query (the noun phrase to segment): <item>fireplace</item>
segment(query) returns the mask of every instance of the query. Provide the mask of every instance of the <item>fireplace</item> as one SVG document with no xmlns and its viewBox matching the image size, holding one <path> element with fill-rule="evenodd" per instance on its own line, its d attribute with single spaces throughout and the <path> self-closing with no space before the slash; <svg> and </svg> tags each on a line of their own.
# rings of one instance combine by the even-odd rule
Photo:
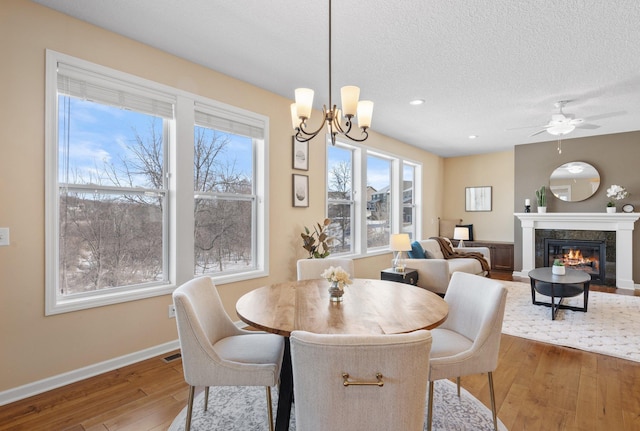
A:
<svg viewBox="0 0 640 431">
<path fill-rule="evenodd" d="M 606 277 L 606 250 L 605 241 L 599 240 L 582 240 L 564 239 L 544 238 L 544 262 L 545 266 L 552 266 L 555 260 L 559 260 L 568 268 L 583 271 L 591 276 L 592 281 L 601 282 L 597 284 L 604 284 Z"/>
<path fill-rule="evenodd" d="M 522 269 L 514 272 L 514 277 L 528 278 L 528 272 L 537 267 L 545 266 L 543 259 L 542 247 L 537 247 L 538 234 L 540 230 L 558 231 L 563 230 L 571 230 L 585 232 L 606 232 L 616 239 L 610 246 L 607 240 L 605 270 L 606 284 L 613 283 L 616 287 L 626 289 L 634 289 L 633 270 L 633 238 L 634 224 L 640 217 L 640 213 L 516 213 L 522 228 Z M 582 237 L 576 237 L 572 239 L 585 239 Z"/>
<path fill-rule="evenodd" d="M 535 233 L 535 267 L 551 266 L 556 258 L 564 261 L 566 267 L 584 271 L 590 274 L 594 284 L 616 286 L 616 233 L 612 231 L 586 231 L 562 229 L 537 229 Z"/>
</svg>

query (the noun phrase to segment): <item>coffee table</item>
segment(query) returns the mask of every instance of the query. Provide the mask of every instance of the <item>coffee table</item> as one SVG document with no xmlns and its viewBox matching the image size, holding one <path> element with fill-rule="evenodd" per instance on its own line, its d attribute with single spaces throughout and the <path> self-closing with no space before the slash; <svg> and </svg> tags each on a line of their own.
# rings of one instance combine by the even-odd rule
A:
<svg viewBox="0 0 640 431">
<path fill-rule="evenodd" d="M 564 275 L 554 275 L 550 266 L 531 270 L 528 274 L 531 284 L 532 301 L 534 305 L 543 305 L 551 308 L 551 314 L 552 320 L 555 320 L 557 312 L 560 309 L 587 312 L 589 287 L 590 287 L 591 276 L 583 271 L 575 270 L 567 268 Z M 570 306 L 562 303 L 564 298 L 573 297 L 580 295 L 583 294 L 583 307 Z M 551 302 L 536 301 L 536 293 L 546 296 L 551 298 Z"/>
</svg>

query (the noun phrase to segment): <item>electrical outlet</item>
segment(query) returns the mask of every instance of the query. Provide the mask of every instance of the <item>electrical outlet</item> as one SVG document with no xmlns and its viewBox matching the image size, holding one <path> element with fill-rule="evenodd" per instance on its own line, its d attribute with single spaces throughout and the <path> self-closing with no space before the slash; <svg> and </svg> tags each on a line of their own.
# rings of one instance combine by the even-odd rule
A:
<svg viewBox="0 0 640 431">
<path fill-rule="evenodd" d="M 10 243 L 10 232 L 9 228 L 0 228 L 0 246 L 8 246 Z"/>
<path fill-rule="evenodd" d="M 176 315 L 175 306 L 176 305 L 172 304 L 168 306 L 168 317 L 171 318 L 175 318 Z"/>
</svg>

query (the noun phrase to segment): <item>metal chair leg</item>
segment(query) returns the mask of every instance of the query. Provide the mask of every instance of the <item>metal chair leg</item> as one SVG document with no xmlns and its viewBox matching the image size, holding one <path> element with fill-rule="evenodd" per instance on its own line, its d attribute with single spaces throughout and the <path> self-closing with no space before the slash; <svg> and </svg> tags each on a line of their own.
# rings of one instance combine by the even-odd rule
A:
<svg viewBox="0 0 640 431">
<path fill-rule="evenodd" d="M 432 429 L 432 423 L 433 405 L 434 385 L 433 381 L 429 381 L 429 385 L 428 389 L 429 393 L 428 397 L 428 406 L 427 427 L 427 431 L 431 431 Z"/>
<path fill-rule="evenodd" d="M 497 417 L 496 408 L 495 397 L 493 380 L 493 376 L 492 372 L 488 372 L 488 377 L 490 393 L 491 404 L 492 412 L 494 427 L 494 431 L 498 431 L 497 422 Z"/>
<path fill-rule="evenodd" d="M 459 376 L 456 378 L 457 386 L 457 395 L 459 399 L 460 397 L 460 389 L 461 383 L 461 379 Z"/>
<path fill-rule="evenodd" d="M 192 416 L 192 411 L 194 398 L 195 390 L 195 386 L 190 386 L 188 400 L 188 406 L 186 418 L 185 431 L 190 431 L 191 420 Z"/>
<path fill-rule="evenodd" d="M 209 393 L 209 389 L 210 389 L 207 385 L 205 388 L 204 411 L 206 412 L 208 408 Z"/>
<path fill-rule="evenodd" d="M 268 413 L 269 429 L 270 431 L 274 431 L 273 419 L 272 406 L 272 400 L 270 386 L 266 386 L 267 406 Z"/>
</svg>

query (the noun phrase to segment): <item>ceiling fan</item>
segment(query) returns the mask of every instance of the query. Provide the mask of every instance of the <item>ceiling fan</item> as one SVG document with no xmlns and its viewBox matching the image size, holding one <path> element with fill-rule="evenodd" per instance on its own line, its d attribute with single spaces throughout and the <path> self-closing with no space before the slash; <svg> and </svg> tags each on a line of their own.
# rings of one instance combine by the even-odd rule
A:
<svg viewBox="0 0 640 431">
<path fill-rule="evenodd" d="M 554 102 L 554 106 L 558 109 L 558 113 L 552 114 L 551 119 L 546 125 L 542 126 L 543 128 L 531 134 L 530 138 L 546 131 L 548 133 L 555 136 L 560 136 L 565 135 L 573 131 L 577 127 L 588 129 L 595 129 L 601 127 L 597 125 L 585 123 L 584 118 L 575 118 L 574 114 L 563 113 L 563 109 L 569 101 L 565 100 Z"/>
</svg>

